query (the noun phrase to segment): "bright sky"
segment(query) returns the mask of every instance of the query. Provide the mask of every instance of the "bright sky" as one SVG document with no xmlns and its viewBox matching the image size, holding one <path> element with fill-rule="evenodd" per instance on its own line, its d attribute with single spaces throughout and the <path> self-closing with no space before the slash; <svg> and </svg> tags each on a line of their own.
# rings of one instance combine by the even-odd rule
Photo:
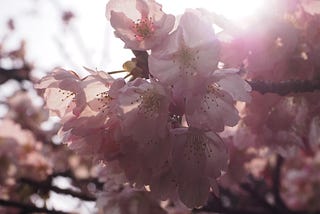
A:
<svg viewBox="0 0 320 214">
<path fill-rule="evenodd" d="M 169 4 L 167 0 L 158 0 L 158 2 L 162 4 L 165 12 L 169 12 L 175 14 L 180 14 L 184 12 L 185 8 L 204 8 L 210 11 L 212 11 L 225 16 L 226 17 L 235 20 L 254 15 L 263 5 L 264 0 L 179 0 L 171 1 Z"/>
</svg>

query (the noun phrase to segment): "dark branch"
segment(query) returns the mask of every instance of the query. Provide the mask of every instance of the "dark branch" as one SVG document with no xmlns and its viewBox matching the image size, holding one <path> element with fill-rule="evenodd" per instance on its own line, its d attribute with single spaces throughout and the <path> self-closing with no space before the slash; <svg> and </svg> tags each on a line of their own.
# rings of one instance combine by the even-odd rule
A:
<svg viewBox="0 0 320 214">
<path fill-rule="evenodd" d="M 265 208 L 269 213 L 278 213 L 277 208 L 267 202 L 263 196 L 262 196 L 252 188 L 250 184 L 246 183 L 242 183 L 244 184 L 240 184 L 240 187 L 245 191 L 248 193 L 249 193 L 253 200 L 255 200 Z"/>
<path fill-rule="evenodd" d="M 72 179 L 72 183 L 73 182 L 80 184 L 84 184 L 93 183 L 98 189 L 102 189 L 104 184 L 103 183 L 98 180 L 100 179 L 94 178 L 82 179 L 76 178 L 76 177 L 71 170 L 65 170 L 67 171 L 60 172 L 56 172 L 50 175 L 51 179 L 59 176 Z"/>
<path fill-rule="evenodd" d="M 0 67 L 0 84 L 4 83 L 5 82 L 10 79 L 13 79 L 19 82 L 23 81 L 24 80 L 30 80 L 29 75 L 32 68 L 30 66 L 26 65 L 23 66 L 19 68 L 7 69 Z"/>
<path fill-rule="evenodd" d="M 20 202 L 6 200 L 0 199 L 0 206 L 11 207 L 17 208 L 22 210 L 24 214 L 25 213 L 36 213 L 34 212 L 41 213 L 58 214 L 67 214 L 66 212 L 53 210 L 49 210 L 46 208 L 40 208 L 32 205 L 20 203 Z"/>
<path fill-rule="evenodd" d="M 132 51 L 135 56 L 132 60 L 136 62 L 136 68 L 131 71 L 132 78 L 130 79 L 132 80 L 138 77 L 144 78 L 148 79 L 150 74 L 148 64 L 148 58 L 149 56 L 147 52 L 145 51 L 140 51 L 132 50 Z"/>
<path fill-rule="evenodd" d="M 205 212 L 209 213 L 213 213 L 230 214 L 270 214 L 270 212 L 268 211 L 255 210 L 243 209 L 238 209 L 222 208 L 213 210 L 204 208 L 200 208 L 202 209 L 197 209 L 193 210 L 193 213 Z"/>
<path fill-rule="evenodd" d="M 51 182 L 45 181 L 40 182 L 25 178 L 21 178 L 20 181 L 21 182 L 42 190 L 53 191 L 57 193 L 62 194 L 69 195 L 80 199 L 86 201 L 96 201 L 96 197 L 92 196 L 78 192 L 68 189 L 62 189 L 58 187 L 54 186 L 51 185 Z"/>
<path fill-rule="evenodd" d="M 288 211 L 289 210 L 288 208 L 282 199 L 280 194 L 281 182 L 281 170 L 284 160 L 280 155 L 278 155 L 276 160 L 276 164 L 274 169 L 273 178 L 273 193 L 275 201 L 275 205 L 280 209 L 284 211 Z"/>
<path fill-rule="evenodd" d="M 253 91 L 257 91 L 261 93 L 261 94 L 270 93 L 275 93 L 283 96 L 287 95 L 291 93 L 296 93 L 313 92 L 317 90 L 320 90 L 320 81 L 318 80 L 290 80 L 286 81 L 280 82 L 279 83 L 260 81 L 247 81 L 250 85 L 251 86 Z"/>
</svg>

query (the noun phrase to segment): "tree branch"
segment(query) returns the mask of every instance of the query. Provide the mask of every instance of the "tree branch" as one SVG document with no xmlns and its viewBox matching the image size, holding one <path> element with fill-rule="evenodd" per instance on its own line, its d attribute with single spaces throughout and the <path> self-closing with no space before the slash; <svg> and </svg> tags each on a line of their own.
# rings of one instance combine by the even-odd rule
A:
<svg viewBox="0 0 320 214">
<path fill-rule="evenodd" d="M 213 210 L 204 208 L 200 208 L 202 209 L 197 209 L 193 210 L 193 213 L 205 212 L 209 213 L 213 213 L 230 214 L 270 214 L 270 212 L 268 211 L 255 210 L 243 209 L 238 209 L 222 208 Z"/>
<path fill-rule="evenodd" d="M 317 90 L 320 90 L 320 81 L 318 80 L 289 80 L 287 81 L 283 81 L 278 83 L 261 81 L 247 81 L 250 85 L 251 86 L 253 91 L 257 91 L 261 93 L 261 94 L 270 93 L 275 93 L 280 95 L 283 96 L 287 95 L 291 93 L 296 93 L 313 92 Z"/>
<path fill-rule="evenodd" d="M 46 180 L 44 181 L 40 181 L 40 182 L 25 178 L 21 178 L 19 181 L 21 182 L 29 185 L 42 190 L 53 191 L 57 193 L 68 195 L 78 198 L 85 201 L 96 201 L 96 198 L 93 196 L 85 194 L 68 189 L 62 189 L 58 187 L 54 186 L 52 186 L 50 181 Z"/>
<path fill-rule="evenodd" d="M 240 187 L 245 191 L 250 194 L 252 199 L 257 201 L 260 204 L 270 213 L 274 213 L 274 214 L 278 213 L 277 208 L 267 202 L 263 196 L 262 196 L 251 187 L 250 184 L 246 183 L 242 183 L 244 184 L 240 184 Z"/>
<path fill-rule="evenodd" d="M 10 79 L 13 79 L 18 81 L 19 82 L 23 81 L 24 80 L 30 80 L 29 76 L 30 70 L 31 72 L 31 67 L 27 65 L 25 65 L 19 68 L 7 69 L 0 67 L 0 84 L 4 83 L 5 82 Z"/>
<path fill-rule="evenodd" d="M 20 209 L 24 212 L 21 213 L 33 213 L 38 212 L 42 213 L 57 214 L 67 214 L 66 212 L 53 210 L 49 210 L 46 208 L 40 208 L 32 205 L 20 203 L 20 202 L 13 201 L 0 199 L 0 206 L 12 207 Z"/>
<path fill-rule="evenodd" d="M 104 184 L 101 182 L 96 178 L 80 179 L 76 178 L 72 171 L 70 170 L 65 170 L 67 171 L 60 172 L 56 172 L 50 175 L 51 179 L 59 176 L 68 178 L 72 179 L 73 182 L 83 184 L 93 183 L 98 189 L 102 189 Z"/>
<path fill-rule="evenodd" d="M 287 211 L 289 210 L 288 208 L 282 199 L 280 194 L 281 182 L 281 170 L 284 160 L 280 155 L 277 155 L 276 159 L 276 163 L 274 171 L 272 181 L 273 179 L 273 189 L 272 189 L 275 201 L 275 205 L 281 210 Z"/>
</svg>

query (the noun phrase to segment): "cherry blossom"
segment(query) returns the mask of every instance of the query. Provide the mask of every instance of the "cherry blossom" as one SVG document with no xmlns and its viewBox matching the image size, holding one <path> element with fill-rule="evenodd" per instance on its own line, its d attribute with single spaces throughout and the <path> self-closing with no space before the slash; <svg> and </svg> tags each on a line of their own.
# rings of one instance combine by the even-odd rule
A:
<svg viewBox="0 0 320 214">
<path fill-rule="evenodd" d="M 152 213 L 157 214 L 165 214 L 167 211 L 163 210 L 155 200 L 151 198 L 149 193 L 142 191 L 136 191 L 127 186 L 123 188 L 119 187 L 119 189 L 115 189 L 113 186 L 113 190 L 106 190 L 105 192 L 99 193 L 99 198 L 96 205 L 100 208 L 103 213 L 108 213 L 112 212 L 122 214 L 148 214 Z"/>
<path fill-rule="evenodd" d="M 107 161 L 108 160 L 112 160 L 119 154 L 120 150 L 119 145 L 114 139 L 112 129 L 108 128 L 99 127 L 89 130 L 91 131 L 81 135 L 76 132 L 74 133 L 72 129 L 63 133 L 63 141 L 67 144 L 69 148 L 75 151 L 79 154 L 85 156 L 93 157 L 93 161 L 97 162 L 103 160 Z"/>
<path fill-rule="evenodd" d="M 166 14 L 162 11 L 162 6 L 153 0 L 133 0 L 135 1 L 127 0 L 110 0 L 107 5 L 106 15 L 108 19 L 110 19 L 111 24 L 115 29 L 115 35 L 125 42 L 125 48 L 129 48 L 135 50 L 145 50 L 152 49 L 157 46 L 172 29 L 174 24 L 175 20 L 174 16 Z M 134 7 L 137 9 L 133 11 Z"/>
<path fill-rule="evenodd" d="M 236 70 L 218 70 L 206 79 L 201 82 L 203 86 L 191 95 L 186 96 L 186 119 L 191 126 L 218 132 L 223 131 L 225 125 L 230 126 L 235 126 L 240 118 L 237 110 L 233 104 L 237 101 L 251 102 L 249 92 L 251 91 L 251 87 L 236 73 Z"/>
<path fill-rule="evenodd" d="M 210 186 L 216 188 L 215 179 L 221 176 L 221 172 L 227 170 L 228 158 L 227 147 L 219 136 L 212 132 L 206 132 L 193 128 L 183 128 L 179 130 L 176 130 L 173 136 L 174 145 L 173 152 L 173 168 L 177 176 L 178 192 L 181 200 L 189 207 L 197 207 L 203 205 L 209 196 L 209 190 Z"/>
<path fill-rule="evenodd" d="M 283 176 L 285 177 L 282 190 L 281 192 L 284 199 L 288 205 L 295 210 L 303 209 L 314 210 L 319 210 L 319 205 L 316 199 L 319 194 L 319 178 L 318 180 L 319 172 L 319 154 L 318 152 L 312 157 L 306 157 L 303 153 L 299 154 L 302 158 L 290 158 L 286 163 L 284 167 L 284 171 Z"/>
<path fill-rule="evenodd" d="M 22 201 L 34 194 L 45 194 L 52 189 L 42 189 L 40 185 L 19 197 L 13 193 L 17 183 L 24 187 L 23 179 L 30 179 L 48 185 L 57 176 L 67 176 L 82 193 L 90 193 L 96 201 L 98 213 L 190 213 L 194 210 L 207 212 L 238 212 L 289 213 L 297 209 L 299 213 L 319 210 L 317 200 L 319 189 L 319 150 L 320 111 L 319 92 L 311 91 L 319 89 L 319 74 L 320 38 L 317 26 L 320 21 L 316 2 L 311 0 L 298 0 L 270 1 L 273 7 L 250 22 L 243 28 L 228 20 L 203 9 L 188 9 L 177 18 L 162 11 L 162 6 L 154 0 L 109 0 L 106 9 L 106 15 L 114 30 L 114 34 L 124 42 L 127 49 L 131 49 L 135 56 L 122 66 L 129 74 L 122 78 L 111 76 L 119 71 L 102 71 L 86 69 L 90 74 L 81 78 L 75 72 L 57 68 L 39 81 L 35 86 L 51 115 L 59 116 L 59 125 L 54 124 L 50 131 L 45 131 L 46 110 L 33 105 L 32 100 L 23 93 L 17 93 L 3 103 L 9 107 L 8 112 L 0 122 L 0 195 Z M 5 56 L 0 47 L 0 60 Z M 59 149 L 65 144 L 70 150 Z M 11 78 L 1 76 L 2 82 Z M 219 26 L 221 31 L 217 33 L 215 24 Z M 258 195 L 260 200 L 250 201 Z M 83 185 L 87 179 L 90 185 Z M 91 175 L 95 176 L 93 180 L 88 179 Z"/>
<path fill-rule="evenodd" d="M 212 25 L 205 18 L 201 16 L 200 12 L 195 10 L 187 10 L 182 16 L 176 30 L 171 34 L 167 38 L 159 48 L 153 51 L 149 58 L 149 65 L 150 73 L 157 78 L 163 83 L 173 86 L 177 84 L 186 91 L 191 90 L 197 87 L 200 81 L 196 80 L 200 77 L 205 77 L 211 74 L 217 68 L 219 49 L 219 43 L 215 36 Z"/>
<path fill-rule="evenodd" d="M 0 159 L 3 164 L 1 168 L 1 172 L 4 183 L 9 179 L 15 177 L 27 177 L 32 178 L 36 180 L 40 180 L 44 178 L 51 173 L 51 165 L 49 161 L 41 154 L 42 146 L 35 138 L 32 132 L 28 130 L 22 129 L 20 125 L 9 119 L 0 120 Z M 20 168 L 19 172 L 11 169 L 16 169 Z"/>
<path fill-rule="evenodd" d="M 69 112 L 71 112 L 76 115 L 79 115 L 85 106 L 85 96 L 80 85 L 80 79 L 75 73 L 71 71 L 67 71 L 63 69 L 58 68 L 53 70 L 49 75 L 45 77 L 37 84 L 35 86 L 36 89 L 44 89 L 43 97 L 45 98 L 48 109 L 50 109 L 50 113 L 59 117 L 63 117 L 65 115 Z"/>
<path fill-rule="evenodd" d="M 48 120 L 48 115 L 49 117 L 47 110 L 43 109 L 41 105 L 36 105 L 32 102 L 33 96 L 26 92 L 23 92 L 19 91 L 9 98 L 8 97 L 8 102 L 9 110 L 7 114 L 7 117 L 13 119 L 13 120 L 18 122 L 25 128 L 36 130 L 40 132 L 41 132 L 41 123 Z"/>
<path fill-rule="evenodd" d="M 133 140 L 142 141 L 148 141 L 154 139 L 162 138 L 166 135 L 167 123 L 169 115 L 168 111 L 170 102 L 170 95 L 168 91 L 163 87 L 159 84 L 155 82 L 150 83 L 142 79 L 139 78 L 131 82 L 121 89 L 122 93 L 120 97 L 120 105 L 124 112 L 122 120 L 122 130 L 124 135 L 131 136 Z M 139 121 L 139 124 L 136 122 Z"/>
<path fill-rule="evenodd" d="M 135 50 L 152 49 L 150 57 L 145 59 L 148 78 L 135 77 L 128 82 L 121 78 L 115 79 L 105 72 L 86 69 L 90 74 L 81 80 L 75 73 L 58 68 L 40 81 L 36 88 L 44 91 L 47 106 L 50 111 L 61 118 L 62 125 L 59 134 L 71 150 L 82 156 L 89 156 L 94 163 L 103 162 L 112 176 L 112 169 L 117 169 L 117 174 L 134 187 L 141 190 L 146 186 L 150 186 L 150 194 L 157 199 L 180 201 L 190 208 L 202 206 L 207 201 L 211 188 L 218 195 L 217 180 L 227 168 L 228 162 L 227 146 L 216 132 L 223 131 L 225 126 L 235 126 L 240 119 L 238 111 L 235 107 L 236 101 L 249 102 L 251 87 L 241 78 L 237 69 L 217 69 L 219 59 L 220 43 L 217 39 L 209 19 L 198 10 L 188 10 L 183 14 L 175 31 L 170 34 L 174 20 L 172 16 L 162 13 L 160 5 L 153 1 L 110 1 L 107 6 L 107 12 L 116 35 L 126 42 L 126 47 Z M 103 209 L 127 209 L 125 204 L 129 203 L 125 197 L 136 191 L 132 190 L 124 191 L 123 197 L 121 191 L 111 196 L 119 206 L 114 207 L 98 201 L 98 205 Z M 132 27 L 128 17 L 141 20 Z M 136 7 L 137 11 L 127 13 L 128 8 Z M 104 198 L 109 197 L 110 192 L 98 196 Z M 145 33 L 133 37 L 132 33 Z"/>
</svg>

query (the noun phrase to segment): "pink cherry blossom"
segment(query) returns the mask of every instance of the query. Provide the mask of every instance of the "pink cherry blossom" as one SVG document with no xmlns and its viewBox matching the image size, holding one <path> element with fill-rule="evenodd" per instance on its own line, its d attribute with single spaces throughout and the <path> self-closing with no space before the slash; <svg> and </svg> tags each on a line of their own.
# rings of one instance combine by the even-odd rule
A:
<svg viewBox="0 0 320 214">
<path fill-rule="evenodd" d="M 79 133 L 78 130 L 74 130 L 72 129 L 63 133 L 64 137 L 63 138 L 63 142 L 67 144 L 70 149 L 75 151 L 79 154 L 85 156 L 91 157 L 95 162 L 102 161 L 100 160 L 107 161 L 112 160 L 116 158 L 120 151 L 120 147 L 118 142 L 114 138 L 114 129 L 117 127 L 110 127 L 106 128 L 102 127 L 97 127 L 90 129 L 84 133 Z"/>
<path fill-rule="evenodd" d="M 79 154 L 85 156 L 91 157 L 95 162 L 104 161 L 109 161 L 113 160 L 117 157 L 120 152 L 120 147 L 119 142 L 116 138 L 117 134 L 120 129 L 119 121 L 115 118 L 106 117 L 106 115 L 102 113 L 97 114 L 87 107 L 82 113 L 79 117 L 69 117 L 64 123 L 58 135 L 62 136 L 63 142 L 67 144 L 69 148 L 75 151 Z"/>
<path fill-rule="evenodd" d="M 163 214 L 168 213 L 161 208 L 157 201 L 152 198 L 148 192 L 135 190 L 127 186 L 122 187 L 114 183 L 113 185 L 110 185 L 111 189 L 106 189 L 105 191 L 98 194 L 98 198 L 97 205 L 101 213 L 108 213 L 129 214 Z"/>
<path fill-rule="evenodd" d="M 310 122 L 312 125 L 311 118 L 308 118 L 308 104 L 305 96 L 302 97 L 298 96 L 291 96 L 283 97 L 273 94 L 268 94 L 262 95 L 258 93 L 252 93 L 252 102 L 247 104 L 243 112 L 244 116 L 235 134 L 235 145 L 240 148 L 251 146 L 259 148 L 267 147 L 273 151 L 285 156 L 289 156 L 294 155 L 299 147 L 304 148 L 305 140 L 309 135 L 311 141 L 312 138 L 309 131 Z"/>
<path fill-rule="evenodd" d="M 17 147 L 18 149 L 20 143 L 25 143 L 24 134 L 21 133 L 16 131 L 21 131 L 21 129 L 18 124 L 17 124 L 10 120 L 0 120 L 0 157 L 8 156 L 14 160 L 18 156 Z M 15 135 L 12 135 L 13 131 L 15 131 Z"/>
<path fill-rule="evenodd" d="M 96 102 L 103 98 L 104 92 L 108 91 L 115 79 L 105 72 L 101 71 L 94 72 L 92 71 L 91 75 L 90 75 L 86 77 L 82 80 L 84 89 L 86 96 L 86 100 L 91 108 L 91 109 L 95 110 L 97 105 L 100 105 Z M 101 106 L 100 106 L 97 108 L 101 108 Z M 93 102 L 95 103 L 90 103 Z"/>
<path fill-rule="evenodd" d="M 51 114 L 59 117 L 63 117 L 65 115 L 69 112 L 71 112 L 75 115 L 79 115 L 85 107 L 86 103 L 85 95 L 82 89 L 81 84 L 81 80 L 74 72 L 65 70 L 60 68 L 56 68 L 58 69 L 53 70 L 50 74 L 45 77 L 41 79 L 39 83 L 35 85 L 35 89 L 43 89 L 44 91 L 43 97 L 45 98 L 47 108 L 49 109 Z"/>
<path fill-rule="evenodd" d="M 194 10 L 188 10 L 182 15 L 177 29 L 170 35 L 167 38 L 159 48 L 153 51 L 149 58 L 149 68 L 152 75 L 157 78 L 163 83 L 174 86 L 176 84 L 184 85 L 186 90 L 192 88 L 196 88 L 195 83 L 201 84 L 196 80 L 201 76 L 206 76 L 213 72 L 217 67 L 219 51 L 219 43 L 215 36 L 213 28 L 211 24 L 208 20 L 201 16 L 201 12 Z"/>
<path fill-rule="evenodd" d="M 174 16 L 165 14 L 162 10 L 162 6 L 153 0 L 111 0 L 107 5 L 106 16 L 110 21 L 115 30 L 115 35 L 125 42 L 125 48 L 136 50 L 145 50 L 152 49 L 159 44 L 168 33 L 172 30 L 175 20 Z M 137 10 L 133 10 L 134 7 Z"/>
<path fill-rule="evenodd" d="M 119 117 L 121 130 L 118 134 L 116 138 L 120 143 L 121 154 L 118 159 L 120 164 L 124 171 L 129 181 L 133 183 L 137 186 L 142 186 L 149 183 L 152 175 L 167 159 L 170 153 L 171 145 L 168 139 L 168 134 L 169 102 L 170 95 L 167 90 L 156 82 L 149 82 L 142 79 L 138 78 L 131 82 L 127 83 L 124 87 L 120 89 L 118 99 L 119 105 L 123 112 Z"/>
<path fill-rule="evenodd" d="M 86 97 L 87 105 L 81 113 L 80 115 L 72 115 L 64 118 L 63 121 L 64 125 L 62 129 L 64 131 L 71 129 L 73 129 L 73 132 L 82 135 L 88 133 L 88 130 L 104 127 L 105 128 L 109 126 L 107 124 L 110 119 L 114 122 L 122 115 L 122 111 L 119 104 L 118 96 L 121 88 L 125 85 L 125 81 L 122 79 L 114 79 L 110 77 L 110 76 L 103 72 L 98 72 L 84 78 L 81 84 Z M 90 124 L 90 127 L 85 126 L 86 124 Z"/>
<path fill-rule="evenodd" d="M 41 123 L 47 120 L 49 115 L 47 110 L 43 108 L 39 105 L 35 105 L 33 101 L 34 97 L 32 96 L 27 92 L 25 92 L 19 91 L 11 96 L 8 100 L 8 104 L 9 110 L 7 114 L 7 117 L 13 119 L 13 120 L 18 122 L 25 128 L 36 130 L 41 133 Z"/>
<path fill-rule="evenodd" d="M 133 141 L 127 138 L 126 140 L 124 139 L 120 142 L 121 154 L 118 158 L 119 163 L 125 174 L 130 183 L 134 184 L 137 187 L 142 187 L 151 183 L 153 177 L 157 174 L 160 169 L 166 162 L 168 158 L 171 153 L 172 148 L 171 143 L 168 137 L 161 139 L 154 139 L 147 141 Z"/>
<path fill-rule="evenodd" d="M 178 185 L 176 172 L 175 171 L 172 166 L 172 157 L 169 157 L 167 161 L 159 168 L 153 173 L 150 183 L 151 194 L 155 197 L 161 200 L 167 200 L 168 198 L 173 199 L 178 199 L 177 189 Z"/>
<path fill-rule="evenodd" d="M 118 90 L 125 85 L 125 81 L 122 79 L 115 79 L 105 72 L 100 71 L 98 72 L 94 72 L 82 80 L 83 89 L 85 94 L 87 103 L 91 110 L 98 113 L 110 114 L 110 112 L 117 111 L 114 108 L 115 106 L 112 101 L 117 97 Z"/>
<path fill-rule="evenodd" d="M 237 190 L 238 186 L 237 184 L 241 182 L 245 181 L 248 171 L 246 167 L 248 162 L 257 156 L 257 155 L 248 152 L 247 148 L 242 149 L 238 149 L 237 147 L 233 145 L 232 138 L 227 139 L 223 138 L 224 142 L 227 143 L 229 150 L 229 161 L 227 173 L 221 176 L 222 177 L 218 180 L 219 184 L 225 187 L 230 187 L 235 190 Z"/>
<path fill-rule="evenodd" d="M 9 119 L 0 120 L 0 159 L 2 163 L 0 173 L 1 171 L 1 178 L 5 180 L 7 176 L 12 177 L 17 176 L 33 178 L 33 179 L 38 180 L 44 179 L 47 175 L 51 173 L 51 165 L 48 160 L 41 152 L 42 150 L 42 144 L 36 140 L 34 135 L 30 130 L 22 129 L 21 125 Z M 9 173 L 8 168 L 9 166 L 16 168 L 20 167 L 19 171 Z"/>
<path fill-rule="evenodd" d="M 178 192 L 181 201 L 189 207 L 197 207 L 203 205 L 206 201 L 209 195 L 210 186 L 216 186 L 215 179 L 221 176 L 221 172 L 227 170 L 228 158 L 228 154 L 226 146 L 218 135 L 212 132 L 204 132 L 201 130 L 193 128 L 182 128 L 174 131 L 172 139 L 174 143 L 172 156 L 173 160 L 173 168 L 177 176 Z"/>
<path fill-rule="evenodd" d="M 191 94 L 186 96 L 186 120 L 190 126 L 218 132 L 223 131 L 225 125 L 230 126 L 235 126 L 240 118 L 237 110 L 233 104 L 237 101 L 249 102 L 251 98 L 249 94 L 251 88 L 236 72 L 236 70 L 217 70 L 206 79 L 202 81 L 202 87 L 199 87 L 197 91 L 195 91 Z"/>
<path fill-rule="evenodd" d="M 125 81 L 122 79 L 113 79 L 111 76 L 104 72 L 95 72 L 83 79 L 81 84 L 86 97 L 87 107 L 83 111 L 78 117 L 70 118 L 64 127 L 68 129 L 67 126 L 71 129 L 73 123 L 75 123 L 71 121 L 81 119 L 85 124 L 85 120 L 88 118 L 92 127 L 101 127 L 102 125 L 107 123 L 109 119 L 115 119 L 123 113 L 119 106 L 118 100 L 117 98 L 121 88 L 125 85 Z M 79 129 L 82 127 L 74 124 Z M 86 129 L 82 126 L 84 132 Z M 80 129 L 78 132 L 82 132 Z"/>
<path fill-rule="evenodd" d="M 160 139 L 167 135 L 167 124 L 169 113 L 170 95 L 166 89 L 159 84 L 155 82 L 150 83 L 142 79 L 139 78 L 131 82 L 127 83 L 127 85 L 121 89 L 122 93 L 119 95 L 120 105 L 124 112 L 121 125 L 123 134 L 127 136 L 131 136 L 133 140 L 138 141 L 146 141 L 144 142 Z"/>
<path fill-rule="evenodd" d="M 246 47 L 249 54 L 247 59 L 248 67 L 248 77 L 254 79 L 279 81 L 288 78 L 307 77 L 306 73 L 300 69 L 306 70 L 297 65 L 297 68 L 291 68 L 288 62 L 293 61 L 292 56 L 298 44 L 298 32 L 292 25 L 281 20 L 274 19 L 267 22 L 261 30 L 260 29 L 261 25 L 255 28 L 255 32 L 249 31 L 244 35 Z M 301 56 L 301 60 L 296 59 L 294 60 L 300 61 L 305 64 L 305 63 Z M 265 60 L 266 56 L 270 60 Z M 264 20 L 260 21 L 264 23 Z M 304 74 L 300 73 L 304 72 Z"/>
<path fill-rule="evenodd" d="M 283 180 L 282 185 L 281 193 L 284 200 L 289 207 L 295 210 L 307 209 L 311 212 L 319 209 L 320 207 L 317 199 L 319 195 L 319 184 L 320 186 L 319 177 L 319 165 L 320 155 L 318 150 L 314 156 L 309 157 L 302 153 L 303 152 L 298 153 L 299 157 L 295 156 L 287 159 L 283 168 L 282 173 Z"/>
<path fill-rule="evenodd" d="M 31 149 L 31 150 L 35 149 L 37 144 L 36 139 L 35 140 L 33 133 L 28 130 L 26 130 L 22 129 L 21 125 L 9 119 L 1 119 L 0 122 L 0 135 L 1 139 L 7 139 L 12 142 L 16 142 L 13 144 L 18 144 L 21 146 L 25 146 Z"/>
<path fill-rule="evenodd" d="M 104 72 L 93 72 L 91 74 L 83 79 L 78 83 L 82 90 L 86 101 L 80 114 L 76 115 L 72 114 L 64 115 L 61 121 L 63 125 L 58 133 L 69 147 L 71 149 L 84 156 L 92 157 L 94 161 L 102 161 L 112 160 L 120 153 L 120 147 L 118 142 L 115 138 L 120 129 L 118 116 L 122 113 L 117 102 L 117 94 L 119 90 L 125 83 L 123 79 L 114 80 L 111 76 Z"/>
<path fill-rule="evenodd" d="M 244 110 L 246 114 L 244 118 L 243 119 L 246 125 L 250 126 L 254 132 L 258 131 L 259 128 L 263 126 L 268 118 L 269 114 L 274 107 L 275 106 L 280 102 L 281 98 L 279 95 L 268 93 L 270 94 L 260 95 L 262 94 L 256 92 L 252 92 L 252 99 L 250 103 L 251 104 L 247 104 L 245 110 Z"/>
</svg>

